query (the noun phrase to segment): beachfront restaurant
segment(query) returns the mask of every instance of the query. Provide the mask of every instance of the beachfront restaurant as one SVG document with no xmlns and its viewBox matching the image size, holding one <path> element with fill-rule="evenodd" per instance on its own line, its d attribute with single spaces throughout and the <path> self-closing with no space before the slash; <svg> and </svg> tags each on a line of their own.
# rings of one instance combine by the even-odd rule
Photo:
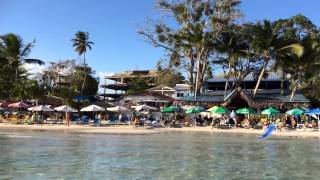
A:
<svg viewBox="0 0 320 180">
<path fill-rule="evenodd" d="M 209 107 L 211 107 L 215 105 L 227 107 L 229 109 L 236 109 L 240 108 L 249 107 L 256 109 L 259 111 L 264 108 L 273 107 L 278 109 L 283 112 L 288 109 L 295 107 L 310 107 L 310 100 L 305 97 L 299 90 L 295 92 L 291 99 L 292 92 L 289 88 L 290 82 L 287 80 L 282 81 L 276 73 L 270 73 L 267 77 L 263 79 L 255 96 L 254 93 L 254 88 L 257 81 L 255 77 L 254 79 L 253 73 L 250 73 L 243 81 L 239 87 L 235 89 L 225 92 L 224 87 L 227 79 L 221 77 L 209 79 L 206 83 L 205 92 L 200 93 L 197 97 L 191 96 L 183 97 L 175 99 L 177 103 L 183 105 L 199 105 Z M 232 79 L 231 79 L 229 83 L 232 84 Z"/>
</svg>

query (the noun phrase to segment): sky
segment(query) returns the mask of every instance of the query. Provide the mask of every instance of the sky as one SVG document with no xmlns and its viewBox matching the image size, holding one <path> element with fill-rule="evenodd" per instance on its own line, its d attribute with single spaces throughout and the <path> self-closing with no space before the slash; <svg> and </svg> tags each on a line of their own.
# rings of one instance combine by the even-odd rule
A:
<svg viewBox="0 0 320 180">
<path fill-rule="evenodd" d="M 73 48 L 71 40 L 78 30 L 89 32 L 91 41 L 95 43 L 91 51 L 86 54 L 88 64 L 97 72 L 97 75 L 103 75 L 128 70 L 137 69 L 142 70 L 155 68 L 155 63 L 165 55 L 162 49 L 153 47 L 137 34 L 140 25 L 144 25 L 148 18 L 156 20 L 159 18 L 159 12 L 155 7 L 155 0 L 0 0 L 0 35 L 8 33 L 14 33 L 19 35 L 23 38 L 24 42 L 30 42 L 35 39 L 36 43 L 29 57 L 41 59 L 47 62 L 69 59 L 76 59 L 80 63 L 80 58 Z M 318 10 L 320 4 L 320 0 L 243 0 L 240 8 L 244 16 L 243 21 L 256 21 L 264 19 L 274 20 L 280 18 L 287 18 L 300 13 L 308 17 L 316 24 L 320 25 L 320 14 Z"/>
</svg>

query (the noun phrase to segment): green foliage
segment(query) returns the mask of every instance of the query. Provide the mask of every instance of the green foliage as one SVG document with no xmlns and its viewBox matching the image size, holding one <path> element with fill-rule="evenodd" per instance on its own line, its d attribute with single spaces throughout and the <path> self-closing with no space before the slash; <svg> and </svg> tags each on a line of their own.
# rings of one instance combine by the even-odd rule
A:
<svg viewBox="0 0 320 180">
<path fill-rule="evenodd" d="M 184 78 L 181 73 L 175 71 L 175 70 L 168 68 L 164 69 L 163 69 L 157 72 L 156 84 L 159 85 L 163 85 L 171 87 L 175 87 L 176 84 L 179 84 L 184 83 Z"/>
<path fill-rule="evenodd" d="M 148 83 L 145 79 L 136 77 L 137 78 L 132 78 L 132 81 L 128 84 L 130 84 L 130 87 L 128 91 L 127 92 L 128 94 L 141 93 L 145 92 L 148 88 L 149 88 Z"/>
</svg>

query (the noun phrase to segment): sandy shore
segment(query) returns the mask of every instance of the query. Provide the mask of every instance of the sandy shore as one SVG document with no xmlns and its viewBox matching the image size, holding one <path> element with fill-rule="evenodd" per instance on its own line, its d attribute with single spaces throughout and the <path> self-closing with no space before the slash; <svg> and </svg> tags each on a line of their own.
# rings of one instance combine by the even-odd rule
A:
<svg viewBox="0 0 320 180">
<path fill-rule="evenodd" d="M 17 125 L 4 123 L 0 123 L 0 130 L 15 129 L 33 130 L 52 131 L 74 132 L 77 133 L 86 133 L 109 134 L 148 134 L 157 133 L 180 132 L 194 132 L 217 133 L 223 133 L 244 134 L 248 134 L 261 135 L 264 130 L 244 129 L 239 128 L 227 129 L 215 129 L 217 128 L 212 129 L 209 127 L 194 127 L 172 128 L 161 128 L 147 129 L 143 127 L 121 126 L 113 126 L 101 127 L 85 125 L 72 125 L 68 126 L 60 125 Z M 298 137 L 305 138 L 309 137 L 316 138 L 320 138 L 320 133 L 317 131 L 296 130 L 292 131 L 273 132 L 272 136 L 293 137 Z"/>
</svg>

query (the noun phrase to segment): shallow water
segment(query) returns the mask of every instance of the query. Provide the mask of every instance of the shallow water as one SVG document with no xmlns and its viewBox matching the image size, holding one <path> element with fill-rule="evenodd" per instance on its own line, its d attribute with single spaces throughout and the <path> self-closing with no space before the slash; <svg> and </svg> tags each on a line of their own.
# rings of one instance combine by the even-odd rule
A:
<svg viewBox="0 0 320 180">
<path fill-rule="evenodd" d="M 0 130 L 0 179 L 80 179 L 320 179 L 320 139 L 312 139 L 281 138 L 273 137 L 262 141 L 251 135 L 238 135 L 207 133 L 170 133 L 143 135 L 80 134 L 64 132 L 29 131 L 6 131 Z"/>
</svg>

